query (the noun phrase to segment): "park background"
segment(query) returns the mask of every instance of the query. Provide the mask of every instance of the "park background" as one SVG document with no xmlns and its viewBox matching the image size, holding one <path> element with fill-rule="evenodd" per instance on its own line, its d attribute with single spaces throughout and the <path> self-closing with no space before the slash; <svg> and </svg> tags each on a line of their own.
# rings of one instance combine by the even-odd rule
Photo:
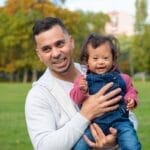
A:
<svg viewBox="0 0 150 150">
<path fill-rule="evenodd" d="M 102 33 L 106 33 L 106 25 L 108 24 L 115 28 L 119 28 L 115 18 L 114 20 L 109 14 L 102 12 L 100 8 L 98 12 L 77 10 L 70 10 L 64 7 L 67 0 L 59 0 L 55 1 L 43 0 L 6 0 L 4 4 L 0 8 L 0 18 L 1 22 L 0 27 L 0 96 L 0 130 L 1 128 L 0 137 L 0 149 L 5 150 L 28 150 L 33 149 L 27 133 L 24 115 L 24 105 L 27 92 L 31 87 L 32 82 L 38 79 L 45 68 L 37 59 L 34 49 L 34 44 L 32 40 L 32 28 L 34 21 L 45 16 L 53 16 L 59 17 L 64 20 L 64 22 L 68 29 L 75 39 L 76 45 L 74 53 L 74 59 L 78 62 L 78 56 L 82 42 L 88 33 L 95 32 Z M 134 111 L 139 121 L 138 134 L 143 146 L 143 150 L 149 150 L 150 146 L 149 138 L 150 128 L 150 121 L 149 117 L 150 111 L 150 80 L 150 45 L 149 41 L 150 37 L 150 27 L 147 0 L 136 0 L 134 4 L 135 8 L 134 25 L 134 30 L 133 34 L 128 35 L 127 32 L 120 33 L 116 32 L 111 32 L 120 40 L 120 47 L 119 66 L 122 71 L 128 73 L 133 77 L 134 83 L 139 92 L 140 103 L 138 108 Z M 108 31 L 114 31 L 113 29 Z"/>
</svg>

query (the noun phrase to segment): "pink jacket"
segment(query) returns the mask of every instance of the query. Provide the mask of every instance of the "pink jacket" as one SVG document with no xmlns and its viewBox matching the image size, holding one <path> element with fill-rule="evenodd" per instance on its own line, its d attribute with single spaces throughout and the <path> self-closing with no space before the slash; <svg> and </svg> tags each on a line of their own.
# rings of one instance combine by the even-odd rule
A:
<svg viewBox="0 0 150 150">
<path fill-rule="evenodd" d="M 81 104 L 83 101 L 88 95 L 88 93 L 83 93 L 79 88 L 79 82 L 81 79 L 82 77 L 83 79 L 83 75 L 79 75 L 75 81 L 74 84 L 73 88 L 70 92 L 70 96 L 76 104 Z M 139 105 L 138 104 L 138 95 L 137 97 L 138 92 L 137 91 L 133 85 L 131 77 L 129 75 L 122 73 L 121 74 L 121 75 L 124 80 L 126 84 L 127 93 L 126 94 L 124 98 L 126 100 L 130 98 L 134 99 L 136 104 L 135 106 Z"/>
</svg>

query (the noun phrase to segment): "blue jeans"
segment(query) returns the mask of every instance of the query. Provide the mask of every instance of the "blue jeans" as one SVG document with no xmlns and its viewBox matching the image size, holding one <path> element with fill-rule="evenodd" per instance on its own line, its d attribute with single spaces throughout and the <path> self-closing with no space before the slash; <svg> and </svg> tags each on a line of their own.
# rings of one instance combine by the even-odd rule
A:
<svg viewBox="0 0 150 150">
<path fill-rule="evenodd" d="M 96 121 L 96 122 L 101 128 L 106 135 L 109 134 L 109 128 L 112 127 L 116 128 L 117 130 L 117 142 L 121 150 L 141 150 L 141 145 L 139 141 L 135 130 L 132 123 L 130 121 L 127 116 L 127 114 L 124 114 L 118 110 L 119 111 L 117 111 L 111 115 L 108 116 L 104 118 L 97 118 L 94 122 Z M 73 148 L 73 150 L 90 150 L 90 148 L 86 143 L 83 138 L 80 138 L 80 139 Z M 94 140 L 91 133 L 89 128 L 87 128 L 84 134 L 91 140 L 94 141 Z M 122 115 L 120 119 L 117 119 L 117 115 L 119 118 L 119 115 Z M 99 121 L 97 120 L 99 119 Z"/>
</svg>

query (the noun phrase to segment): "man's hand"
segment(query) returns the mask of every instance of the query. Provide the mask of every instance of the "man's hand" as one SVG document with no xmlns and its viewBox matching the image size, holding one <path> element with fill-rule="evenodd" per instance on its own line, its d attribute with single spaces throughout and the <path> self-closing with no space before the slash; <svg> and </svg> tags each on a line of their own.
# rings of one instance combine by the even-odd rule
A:
<svg viewBox="0 0 150 150">
<path fill-rule="evenodd" d="M 90 125 L 90 129 L 92 134 L 95 141 L 95 142 L 92 141 L 88 139 L 89 138 L 85 135 L 84 134 L 84 139 L 88 145 L 92 148 L 94 149 L 92 150 L 100 150 L 100 149 L 113 147 L 117 144 L 116 143 L 117 130 L 113 128 L 110 128 L 110 133 L 109 135 L 105 135 L 101 129 L 97 124 L 94 123 Z"/>
<path fill-rule="evenodd" d="M 88 96 L 86 100 L 83 103 L 81 108 L 80 113 L 89 120 L 91 120 L 102 115 L 107 112 L 112 111 L 118 108 L 120 106 L 116 103 L 118 103 L 122 97 L 117 95 L 121 92 L 121 89 L 119 88 L 116 89 L 106 94 L 106 93 L 108 90 L 113 84 L 114 83 L 109 83 L 106 85 L 97 92 L 96 94 Z"/>
</svg>

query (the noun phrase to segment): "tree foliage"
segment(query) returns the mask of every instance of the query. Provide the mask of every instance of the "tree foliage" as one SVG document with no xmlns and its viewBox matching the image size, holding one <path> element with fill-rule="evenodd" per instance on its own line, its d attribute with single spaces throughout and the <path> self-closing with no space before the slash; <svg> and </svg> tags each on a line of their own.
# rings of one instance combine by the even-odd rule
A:
<svg viewBox="0 0 150 150">
<path fill-rule="evenodd" d="M 144 28 L 144 32 L 140 35 L 136 35 L 134 39 L 133 48 L 134 46 L 134 63 L 135 61 L 134 65 L 136 69 L 136 71 L 145 72 L 146 72 L 150 73 L 150 46 L 149 42 L 150 36 L 150 25 L 146 25 Z"/>
<path fill-rule="evenodd" d="M 136 15 L 135 30 L 137 32 L 141 32 L 143 29 L 147 15 L 147 0 L 136 0 L 135 4 L 136 10 Z"/>
<path fill-rule="evenodd" d="M 133 44 L 133 52 L 132 54 L 133 58 L 133 62 L 135 70 L 135 71 L 146 72 L 150 72 L 150 46 L 149 42 L 150 34 L 150 25 L 146 24 L 147 12 L 147 0 L 136 0 L 136 17 L 135 28 L 137 32 L 136 33 L 134 37 Z"/>
</svg>

